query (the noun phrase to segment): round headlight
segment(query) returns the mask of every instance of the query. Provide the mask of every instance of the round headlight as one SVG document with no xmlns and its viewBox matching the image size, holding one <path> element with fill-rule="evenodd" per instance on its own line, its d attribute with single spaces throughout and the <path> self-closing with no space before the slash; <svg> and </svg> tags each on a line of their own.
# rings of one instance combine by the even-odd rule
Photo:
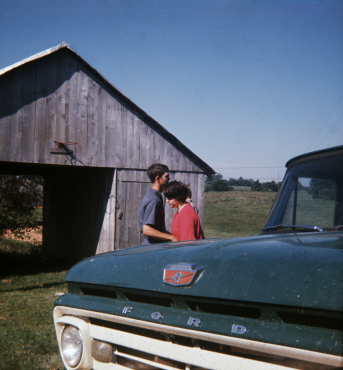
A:
<svg viewBox="0 0 343 370">
<path fill-rule="evenodd" d="M 72 326 L 66 326 L 62 333 L 61 344 L 61 348 L 63 356 L 65 361 L 69 366 L 74 367 L 78 365 L 81 359 L 82 353 L 82 340 L 80 331 L 76 327 Z"/>
</svg>

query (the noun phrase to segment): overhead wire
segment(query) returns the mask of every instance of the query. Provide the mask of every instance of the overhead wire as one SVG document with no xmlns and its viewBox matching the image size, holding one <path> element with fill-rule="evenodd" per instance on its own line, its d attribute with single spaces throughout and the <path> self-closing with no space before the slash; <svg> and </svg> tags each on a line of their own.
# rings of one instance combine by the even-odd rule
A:
<svg viewBox="0 0 343 370">
<path fill-rule="evenodd" d="M 323 124 L 313 139 L 307 148 L 306 151 L 307 152 L 319 134 L 329 120 L 332 114 L 338 105 L 341 100 L 342 100 L 343 96 L 343 93 L 338 100 L 334 107 L 329 114 L 327 118 L 324 122 Z M 318 144 L 317 148 L 320 144 Z"/>
<path fill-rule="evenodd" d="M 263 167 L 213 167 L 216 169 L 252 169 L 256 168 L 260 169 L 269 168 L 275 168 L 273 169 L 279 168 L 283 168 L 286 166 L 271 167 L 265 166 Z"/>
<path fill-rule="evenodd" d="M 327 133 L 322 139 L 319 143 L 315 149 L 317 149 L 319 146 L 328 135 L 333 129 L 343 116 L 343 112 L 341 115 L 331 128 Z"/>
<path fill-rule="evenodd" d="M 259 180 L 269 180 L 277 182 L 279 181 L 280 183 L 280 179 L 278 179 L 275 177 L 264 178 L 258 177 L 258 181 Z M 226 177 L 221 178 L 225 180 L 229 180 L 232 178 Z M 253 179 L 243 179 L 246 180 L 252 180 L 256 181 Z M 257 177 L 255 177 L 256 178 L 257 180 Z M 236 180 L 238 179 L 233 179 Z"/>
</svg>

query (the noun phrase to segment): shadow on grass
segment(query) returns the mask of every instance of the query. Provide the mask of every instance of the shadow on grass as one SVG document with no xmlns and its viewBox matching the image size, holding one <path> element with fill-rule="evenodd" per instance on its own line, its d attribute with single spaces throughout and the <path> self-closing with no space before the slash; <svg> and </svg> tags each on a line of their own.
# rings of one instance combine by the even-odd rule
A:
<svg viewBox="0 0 343 370">
<path fill-rule="evenodd" d="M 21 288 L 15 289 L 4 289 L 0 291 L 4 292 L 8 291 L 6 292 L 12 291 L 10 292 L 17 291 L 28 291 L 36 289 L 47 288 L 49 288 L 61 285 L 65 285 L 65 282 L 56 282 L 54 283 L 49 283 L 41 284 L 33 286 L 29 286 Z"/>
<path fill-rule="evenodd" d="M 41 273 L 68 271 L 75 263 L 70 261 L 47 258 L 42 258 L 42 244 L 36 244 L 25 241 L 19 241 L 0 238 L 0 279 L 9 276 L 18 276 L 33 275 Z"/>
</svg>

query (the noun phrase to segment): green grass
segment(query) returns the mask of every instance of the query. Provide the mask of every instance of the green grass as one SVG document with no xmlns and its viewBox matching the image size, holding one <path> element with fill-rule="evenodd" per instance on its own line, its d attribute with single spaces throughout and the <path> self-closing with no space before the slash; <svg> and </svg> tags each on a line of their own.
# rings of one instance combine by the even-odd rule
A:
<svg viewBox="0 0 343 370">
<path fill-rule="evenodd" d="M 249 186 L 232 186 L 235 191 L 251 191 L 251 187 Z"/>
<path fill-rule="evenodd" d="M 314 198 L 311 195 L 304 191 L 298 191 L 297 207 L 296 224 L 301 225 L 314 225 L 322 227 L 333 227 L 334 221 L 334 212 L 336 204 L 335 200 L 331 200 Z M 291 197 L 286 210 L 283 224 L 284 223 L 289 224 L 293 224 L 293 204 L 295 198 Z"/>
<path fill-rule="evenodd" d="M 66 292 L 65 276 L 70 265 L 57 261 L 41 259 L 41 247 L 30 243 L 4 239 L 0 238 L 0 353 L 0 369 L 63 369 L 62 363 L 60 359 L 52 321 L 52 309 L 56 299 L 55 292 Z"/>
<path fill-rule="evenodd" d="M 0 238 L 0 370 L 11 370 L 22 369 L 26 370 L 39 369 L 63 370 L 63 366 L 59 356 L 52 318 L 52 311 L 57 292 L 66 292 L 65 276 L 71 266 L 60 261 L 52 260 L 45 260 L 41 258 L 41 246 L 30 242 L 9 240 Z M 234 237 L 258 234 L 263 226 L 276 194 L 246 191 L 235 191 L 231 192 L 210 192 L 205 194 L 205 238 Z"/>
<path fill-rule="evenodd" d="M 43 219 L 43 207 L 37 207 L 39 208 L 35 208 L 35 213 L 38 219 L 42 221 Z"/>
<path fill-rule="evenodd" d="M 247 191 L 243 192 L 235 191 L 230 192 L 211 192 L 205 193 L 205 238 L 235 237 L 255 235 L 259 234 L 267 218 L 269 212 L 276 196 L 276 192 L 257 192 Z"/>
</svg>

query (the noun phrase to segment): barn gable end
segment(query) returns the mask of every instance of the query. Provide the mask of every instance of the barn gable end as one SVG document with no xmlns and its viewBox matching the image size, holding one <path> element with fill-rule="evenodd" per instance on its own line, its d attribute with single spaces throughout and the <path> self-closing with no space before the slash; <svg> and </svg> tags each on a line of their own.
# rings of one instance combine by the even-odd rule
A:
<svg viewBox="0 0 343 370">
<path fill-rule="evenodd" d="M 0 160 L 5 161 L 69 165 L 69 159 L 62 156 L 51 155 L 50 149 L 56 147 L 55 141 L 68 142 L 77 142 L 75 146 L 69 146 L 77 158 L 76 165 L 104 167 L 146 168 L 152 163 L 159 162 L 168 157 L 170 169 L 174 171 L 186 170 L 198 172 L 214 171 L 173 136 L 103 78 L 74 52 L 65 46 L 49 54 L 21 65 L 0 75 L 0 96 L 2 101 L 0 114 L 1 126 L 1 139 Z"/>
</svg>

